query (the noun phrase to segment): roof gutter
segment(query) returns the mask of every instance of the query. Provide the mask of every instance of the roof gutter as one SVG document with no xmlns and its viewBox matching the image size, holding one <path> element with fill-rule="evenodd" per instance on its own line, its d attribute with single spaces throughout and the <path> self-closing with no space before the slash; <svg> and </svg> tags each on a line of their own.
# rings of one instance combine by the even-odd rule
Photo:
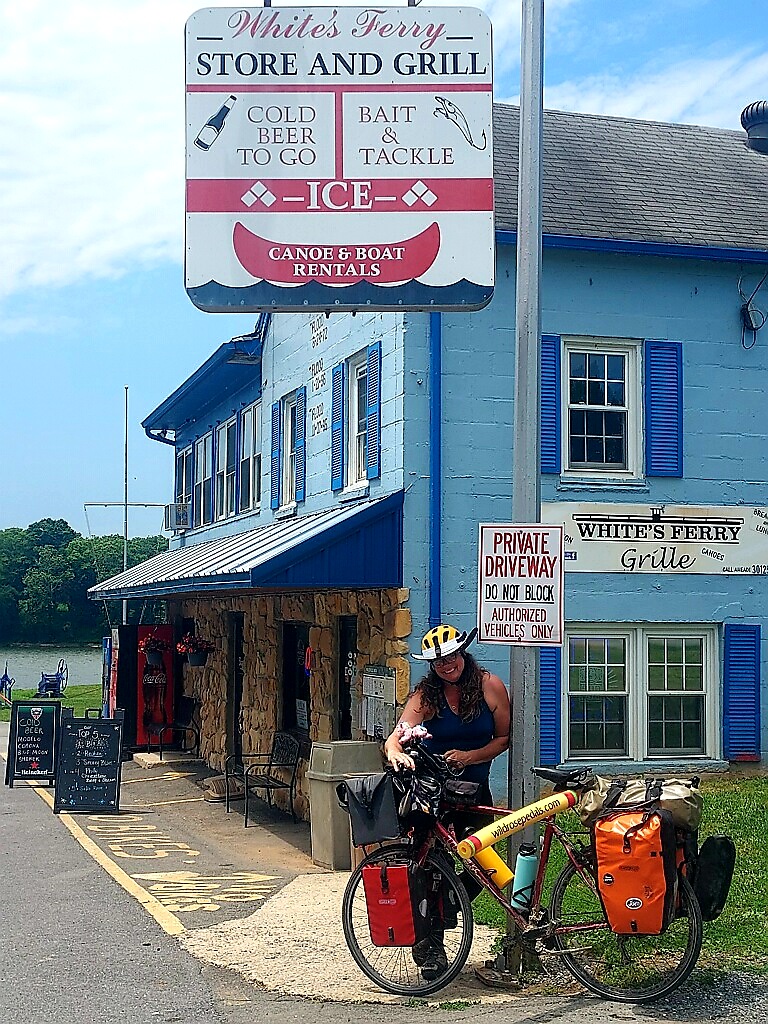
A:
<svg viewBox="0 0 768 1024">
<path fill-rule="evenodd" d="M 173 439 L 166 436 L 168 431 L 164 429 L 158 429 L 156 430 L 145 426 L 145 433 L 149 439 L 161 442 L 171 446 L 175 447 L 175 435 Z"/>
<path fill-rule="evenodd" d="M 708 260 L 726 262 L 768 263 L 768 250 L 720 246 L 689 245 L 618 239 L 606 239 L 594 237 L 544 234 L 542 240 L 544 248 L 613 253 L 627 255 L 641 255 L 674 258 Z M 515 245 L 517 232 L 509 230 L 497 230 L 495 239 L 499 245 Z"/>
</svg>

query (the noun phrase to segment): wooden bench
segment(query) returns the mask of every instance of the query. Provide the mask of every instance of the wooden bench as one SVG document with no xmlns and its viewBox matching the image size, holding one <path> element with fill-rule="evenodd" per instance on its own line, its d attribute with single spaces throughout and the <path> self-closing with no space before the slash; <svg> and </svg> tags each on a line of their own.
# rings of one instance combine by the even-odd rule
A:
<svg viewBox="0 0 768 1024">
<path fill-rule="evenodd" d="M 294 803 L 300 748 L 299 740 L 290 733 L 276 732 L 273 737 L 271 749 L 268 753 L 243 754 L 239 762 L 234 754 L 227 757 L 225 763 L 225 789 L 226 811 L 230 811 L 231 780 L 239 782 L 243 786 L 245 800 L 244 817 L 244 826 L 248 827 L 250 795 L 252 791 L 265 790 L 268 805 L 272 807 L 272 794 L 278 790 L 287 790 L 289 797 L 289 805 L 293 821 L 296 822 Z"/>
</svg>

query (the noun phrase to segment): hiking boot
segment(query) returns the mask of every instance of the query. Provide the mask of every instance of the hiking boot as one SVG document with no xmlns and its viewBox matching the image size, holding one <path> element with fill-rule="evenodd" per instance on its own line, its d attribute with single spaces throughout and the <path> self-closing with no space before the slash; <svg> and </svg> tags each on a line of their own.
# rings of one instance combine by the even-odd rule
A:
<svg viewBox="0 0 768 1024">
<path fill-rule="evenodd" d="M 424 980 L 431 981 L 440 977 L 447 969 L 448 965 L 447 956 L 442 942 L 433 942 L 421 967 L 421 973 Z"/>
</svg>

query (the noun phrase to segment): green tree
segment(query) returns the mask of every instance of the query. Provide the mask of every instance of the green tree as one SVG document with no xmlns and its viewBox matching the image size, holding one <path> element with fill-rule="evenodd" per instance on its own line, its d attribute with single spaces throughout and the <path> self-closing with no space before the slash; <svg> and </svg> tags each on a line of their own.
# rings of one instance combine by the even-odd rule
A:
<svg viewBox="0 0 768 1024">
<path fill-rule="evenodd" d="M 35 547 L 41 548 L 50 546 L 59 549 L 65 548 L 73 539 L 80 535 L 64 520 L 46 518 L 29 525 L 27 532 Z"/>
<path fill-rule="evenodd" d="M 23 578 L 24 593 L 19 603 L 21 622 L 33 640 L 59 639 L 68 632 L 69 612 L 68 585 L 74 578 L 74 573 L 70 567 L 66 552 L 58 550 L 52 546 L 44 546 L 38 550 L 37 563 L 26 572 Z"/>
</svg>

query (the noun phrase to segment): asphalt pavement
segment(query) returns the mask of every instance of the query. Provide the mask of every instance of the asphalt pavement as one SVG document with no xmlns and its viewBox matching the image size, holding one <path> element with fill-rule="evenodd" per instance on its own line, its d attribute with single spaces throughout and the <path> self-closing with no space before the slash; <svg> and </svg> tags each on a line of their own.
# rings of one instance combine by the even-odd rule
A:
<svg viewBox="0 0 768 1024">
<path fill-rule="evenodd" d="M 227 815 L 222 803 L 205 801 L 203 783 L 211 773 L 200 761 L 170 753 L 163 762 L 147 757 L 123 765 L 120 815 L 52 815 L 50 790 L 21 784 L 0 790 L 0 875 L 3 928 L 0 953 L 0 1010 L 5 1020 L 60 1022 L 83 1017 L 90 1022 L 223 1022 L 312 1020 L 347 1021 L 364 1016 L 370 1024 L 410 1022 L 418 1006 L 435 1022 L 475 1020 L 491 1013 L 528 1024 L 563 1020 L 573 1024 L 640 1017 L 650 1020 L 737 1022 L 756 1017 L 768 994 L 768 985 L 747 976 L 693 979 L 679 992 L 645 1009 L 605 1002 L 585 994 L 575 985 L 561 995 L 501 992 L 484 987 L 474 976 L 473 967 L 485 958 L 492 934 L 481 928 L 467 967 L 458 980 L 428 1000 L 415 1002 L 381 992 L 361 975 L 345 947 L 339 917 L 346 874 L 326 871 L 311 863 L 309 828 L 259 804 L 255 824 L 243 828 L 242 801 Z M 7 726 L 0 725 L 0 752 L 7 748 Z"/>
</svg>

